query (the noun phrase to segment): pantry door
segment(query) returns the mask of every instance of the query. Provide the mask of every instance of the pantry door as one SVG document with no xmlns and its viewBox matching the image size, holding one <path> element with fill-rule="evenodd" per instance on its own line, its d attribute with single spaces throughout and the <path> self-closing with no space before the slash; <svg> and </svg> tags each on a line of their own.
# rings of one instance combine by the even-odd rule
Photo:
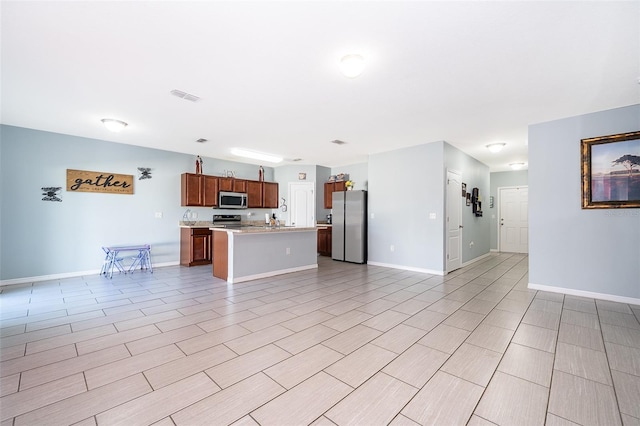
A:
<svg viewBox="0 0 640 426">
<path fill-rule="evenodd" d="M 517 187 L 503 187 L 498 189 L 499 199 L 499 217 L 498 228 L 500 245 L 498 250 L 502 252 L 523 253 L 528 253 L 528 186 L 521 186 Z"/>
<path fill-rule="evenodd" d="M 290 208 L 289 221 L 290 221 L 288 225 L 298 227 L 313 227 L 316 225 L 315 220 L 315 184 L 312 182 L 297 183 L 299 182 L 290 182 L 289 187 Z"/>
</svg>

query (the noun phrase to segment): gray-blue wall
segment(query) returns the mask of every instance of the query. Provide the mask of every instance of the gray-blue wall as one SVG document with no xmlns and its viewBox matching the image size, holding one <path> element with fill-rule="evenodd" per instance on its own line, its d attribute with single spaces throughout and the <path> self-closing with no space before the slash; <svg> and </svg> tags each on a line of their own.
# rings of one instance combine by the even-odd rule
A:
<svg viewBox="0 0 640 426">
<path fill-rule="evenodd" d="M 446 170 L 454 170 L 461 173 L 462 182 L 466 183 L 466 191 L 470 193 L 475 186 L 479 189 L 479 195 L 482 205 L 483 217 L 477 217 L 473 214 L 471 206 L 466 206 L 466 200 L 463 201 L 461 218 L 462 222 L 462 262 L 464 263 L 477 258 L 490 252 L 490 238 L 489 231 L 490 227 L 489 202 L 489 167 L 449 144 L 444 143 L 444 162 Z M 445 234 L 446 238 L 446 229 L 444 229 Z"/>
<path fill-rule="evenodd" d="M 494 208 L 489 208 L 489 199 L 486 199 L 486 207 L 482 206 L 485 213 L 490 220 L 490 226 L 491 250 L 498 250 L 498 224 L 499 218 L 497 217 L 498 213 L 498 188 L 504 187 L 523 186 L 528 186 L 528 170 L 519 170 L 517 171 L 495 172 L 490 174 L 490 196 L 494 197 Z"/>
<path fill-rule="evenodd" d="M 369 191 L 369 262 L 379 264 L 442 273 L 445 269 L 445 181 L 447 169 L 453 169 L 461 173 L 469 191 L 477 186 L 483 199 L 489 190 L 489 168 L 446 142 L 441 141 L 372 155 L 368 163 Z M 470 207 L 463 206 L 462 222 L 464 227 L 462 254 L 463 263 L 488 253 L 490 244 L 488 219 L 473 217 Z M 436 213 L 436 219 L 429 219 L 430 213 Z M 475 244 L 469 247 L 471 240 Z"/>
<path fill-rule="evenodd" d="M 368 254 L 369 262 L 440 272 L 444 270 L 444 238 L 443 234 L 444 196 L 444 142 L 435 142 L 422 145 L 371 155 L 369 159 L 369 184 L 368 199 L 369 217 L 368 226 L 369 250 Z M 429 213 L 436 213 L 438 219 L 430 220 Z M 389 248 L 394 245 L 394 252 Z"/>
<path fill-rule="evenodd" d="M 609 209 L 581 210 L 581 139 L 640 130 L 640 104 L 627 107 L 619 108 L 529 126 L 529 173 L 530 263 L 529 284 L 640 299 L 640 209 Z"/>
<path fill-rule="evenodd" d="M 153 264 L 177 264 L 179 260 L 179 223 L 187 207 L 180 207 L 180 174 L 195 171 L 195 156 L 66 135 L 2 125 L 0 129 L 0 185 L 1 191 L 0 220 L 0 281 L 31 277 L 58 276 L 100 269 L 104 255 L 101 246 L 116 244 L 148 243 L 152 245 Z M 74 193 L 66 191 L 66 169 L 74 169 L 134 175 L 134 195 L 90 193 Z M 238 178 L 257 179 L 257 166 L 203 157 L 205 174 L 220 175 L 223 170 L 234 170 Z M 60 186 L 62 202 L 44 202 L 41 187 Z M 214 209 L 191 207 L 199 215 L 198 220 L 211 220 Z M 138 180 L 138 167 L 152 168 L 152 179 Z M 272 181 L 274 177 L 273 168 L 265 167 L 265 180 Z M 251 212 L 263 217 L 265 209 L 242 210 L 244 216 Z M 234 211 L 215 209 L 220 213 L 238 213 Z M 161 212 L 163 218 L 155 219 L 155 212 Z"/>
</svg>

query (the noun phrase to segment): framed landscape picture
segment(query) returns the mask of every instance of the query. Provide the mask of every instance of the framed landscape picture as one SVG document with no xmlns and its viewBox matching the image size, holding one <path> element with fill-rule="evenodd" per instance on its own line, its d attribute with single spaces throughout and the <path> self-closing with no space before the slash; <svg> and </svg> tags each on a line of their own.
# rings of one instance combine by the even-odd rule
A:
<svg viewBox="0 0 640 426">
<path fill-rule="evenodd" d="M 640 131 L 592 138 L 581 139 L 582 181 L 582 209 L 611 208 L 640 208 Z"/>
</svg>

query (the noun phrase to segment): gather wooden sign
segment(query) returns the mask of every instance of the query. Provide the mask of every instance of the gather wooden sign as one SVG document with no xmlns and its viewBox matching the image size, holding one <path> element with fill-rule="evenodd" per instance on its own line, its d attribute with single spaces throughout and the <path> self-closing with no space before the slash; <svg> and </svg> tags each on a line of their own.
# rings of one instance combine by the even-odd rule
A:
<svg viewBox="0 0 640 426">
<path fill-rule="evenodd" d="M 105 193 L 128 194 L 133 194 L 133 182 L 134 178 L 133 175 L 116 174 L 112 173 L 67 169 L 67 191 L 76 192 L 94 192 Z"/>
</svg>

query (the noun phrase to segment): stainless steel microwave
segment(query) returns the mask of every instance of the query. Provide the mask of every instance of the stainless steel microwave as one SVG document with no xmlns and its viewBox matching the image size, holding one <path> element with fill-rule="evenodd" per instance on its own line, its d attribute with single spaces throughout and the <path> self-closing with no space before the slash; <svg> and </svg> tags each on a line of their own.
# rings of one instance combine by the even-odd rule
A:
<svg viewBox="0 0 640 426">
<path fill-rule="evenodd" d="M 219 194 L 219 199 L 218 208 L 223 209 L 247 209 L 247 193 L 230 192 L 220 191 Z"/>
</svg>

